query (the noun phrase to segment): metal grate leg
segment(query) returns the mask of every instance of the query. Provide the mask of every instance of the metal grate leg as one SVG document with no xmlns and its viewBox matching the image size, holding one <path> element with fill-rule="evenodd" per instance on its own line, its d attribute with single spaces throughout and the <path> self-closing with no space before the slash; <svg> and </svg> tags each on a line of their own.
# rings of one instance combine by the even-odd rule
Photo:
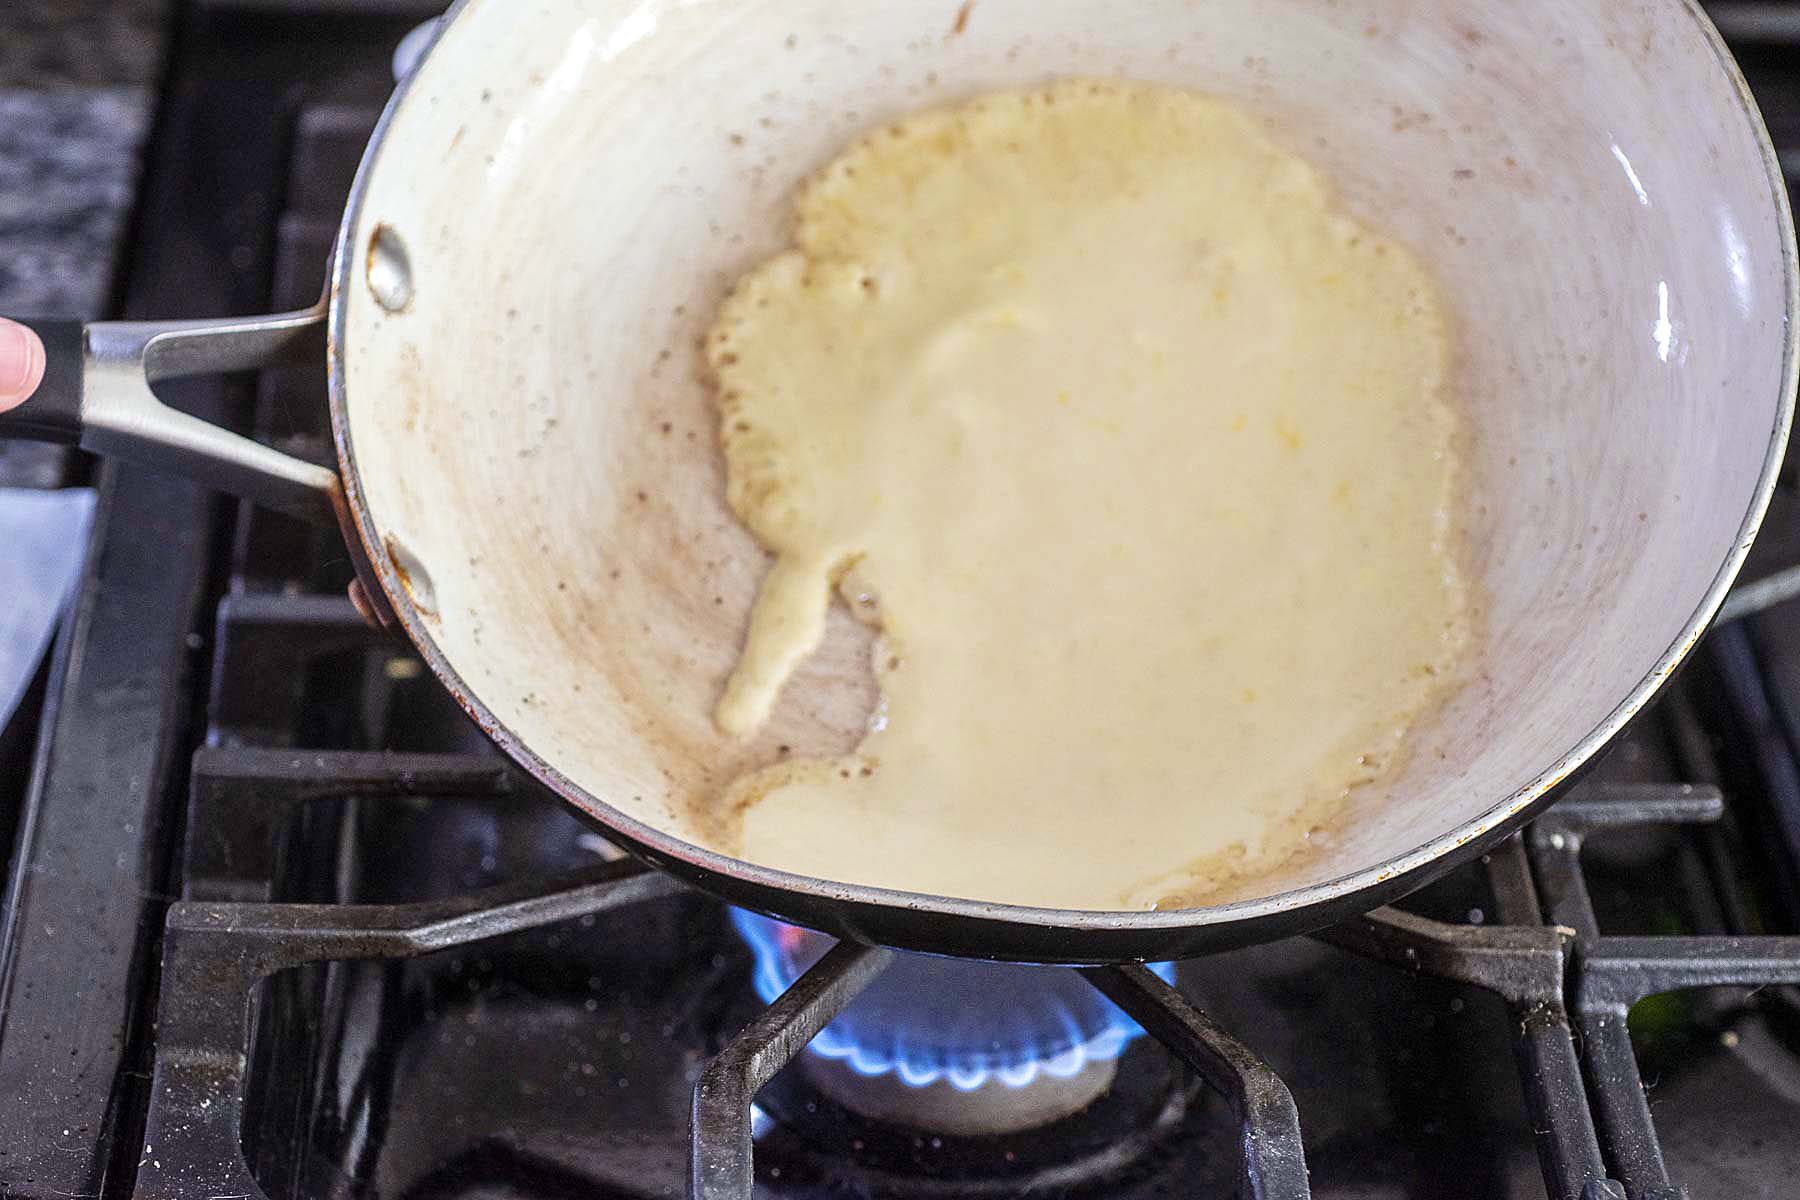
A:
<svg viewBox="0 0 1800 1200">
<path fill-rule="evenodd" d="M 1268 1065 L 1191 1004 L 1182 994 L 1139 963 L 1113 967 L 1087 968 L 1081 972 L 1091 983 L 1225 1096 L 1242 1126 L 1242 1194 L 1255 1200 L 1309 1200 L 1310 1190 L 1297 1109 L 1288 1088 Z"/>
<path fill-rule="evenodd" d="M 695 1200 L 750 1200 L 754 1183 L 751 1108 L 755 1095 L 892 962 L 892 951 L 840 942 L 759 1015 L 711 1061 L 695 1086 L 690 1137 L 690 1196 Z"/>
</svg>

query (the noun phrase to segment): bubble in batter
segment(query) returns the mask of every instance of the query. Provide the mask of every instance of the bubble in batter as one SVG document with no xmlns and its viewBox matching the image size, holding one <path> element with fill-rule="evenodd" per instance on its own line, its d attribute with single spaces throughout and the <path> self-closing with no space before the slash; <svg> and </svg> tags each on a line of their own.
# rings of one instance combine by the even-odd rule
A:
<svg viewBox="0 0 1800 1200">
<path fill-rule="evenodd" d="M 750 733 L 764 721 L 792 670 L 819 643 L 833 589 L 880 632 L 873 667 L 883 699 L 857 752 L 845 758 L 785 761 L 735 780 L 720 802 L 739 814 L 739 855 L 799 873 L 926 893 L 1058 908 L 1130 909 L 1204 902 L 1294 855 L 1355 788 L 1380 787 L 1413 719 L 1446 688 L 1468 635 L 1467 596 L 1453 537 L 1458 499 L 1444 314 L 1432 280 L 1416 256 L 1333 210 L 1321 177 L 1232 105 L 1196 94 L 1149 86 L 1072 81 L 920 114 L 862 138 L 800 190 L 794 248 L 747 274 L 721 308 L 704 347 L 718 384 L 730 506 L 774 555 L 715 719 L 727 732 Z"/>
</svg>

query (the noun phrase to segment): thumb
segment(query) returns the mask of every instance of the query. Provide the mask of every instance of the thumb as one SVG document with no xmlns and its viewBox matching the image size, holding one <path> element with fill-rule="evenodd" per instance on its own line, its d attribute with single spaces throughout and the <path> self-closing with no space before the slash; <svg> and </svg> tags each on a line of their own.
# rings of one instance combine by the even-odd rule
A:
<svg viewBox="0 0 1800 1200">
<path fill-rule="evenodd" d="M 0 317 L 0 411 L 5 411 L 21 403 L 35 391 L 43 378 L 45 367 L 45 353 L 43 345 L 37 334 L 28 327 Z"/>
</svg>

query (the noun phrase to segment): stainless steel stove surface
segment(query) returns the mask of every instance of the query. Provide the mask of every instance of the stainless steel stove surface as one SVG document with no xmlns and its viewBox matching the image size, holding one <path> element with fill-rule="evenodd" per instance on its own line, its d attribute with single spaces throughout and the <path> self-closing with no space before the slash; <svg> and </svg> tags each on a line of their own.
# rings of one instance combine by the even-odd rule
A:
<svg viewBox="0 0 1800 1200">
<path fill-rule="evenodd" d="M 0 1195 L 24 1197 L 1005 1197 L 1552 1197 L 1575 1200 L 1793 1196 L 1800 1175 L 1800 669 L 1800 507 L 1785 487 L 1733 612 L 1686 673 L 1592 776 L 1521 837 L 1399 906 L 1321 934 L 1179 964 L 1081 971 L 897 958 L 750 917 L 633 864 L 496 754 L 403 645 L 366 630 L 341 595 L 349 566 L 334 537 L 130 468 L 102 472 L 101 531 L 48 683 L 30 787 L 0 800 L 0 831 L 15 838 L 0 917 Z M 303 304 L 318 293 L 336 211 L 388 84 L 388 58 L 420 6 L 212 2 L 186 7 L 155 133 L 124 295 L 131 314 L 204 315 Z M 323 461 L 329 452 L 319 370 L 189 385 L 175 398 Z M 1800 6 L 1718 6 L 1784 148 L 1800 148 Z"/>
</svg>

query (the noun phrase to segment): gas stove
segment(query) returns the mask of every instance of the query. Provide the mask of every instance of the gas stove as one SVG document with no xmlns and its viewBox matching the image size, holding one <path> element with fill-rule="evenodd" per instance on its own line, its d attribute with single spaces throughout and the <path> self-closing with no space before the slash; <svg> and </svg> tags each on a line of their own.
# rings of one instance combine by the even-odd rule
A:
<svg viewBox="0 0 1800 1200">
<path fill-rule="evenodd" d="M 342 595 L 350 564 L 335 536 L 126 466 L 102 470 L 98 536 L 49 676 L 28 784 L 0 797 L 0 831 L 13 847 L 0 914 L 0 1194 L 23 1197 L 1119 1197 L 1778 1197 L 1800 1176 L 1800 652 L 1800 500 L 1785 484 L 1747 578 L 1693 665 L 1581 786 L 1499 850 L 1400 904 L 1320 934 L 1181 963 L 1078 970 L 958 962 L 848 945 L 728 907 L 631 861 L 497 754 L 403 644 L 367 629 Z M 126 315 L 196 316 L 302 306 L 318 295 L 339 205 L 391 80 L 391 52 L 430 4 L 211 1 L 183 10 L 127 270 Z M 322 370 L 296 369 L 171 387 L 171 399 L 320 462 L 330 459 Z M 1714 11 L 1737 46 L 1785 156 L 1800 156 L 1800 5 L 1719 6 Z"/>
</svg>

